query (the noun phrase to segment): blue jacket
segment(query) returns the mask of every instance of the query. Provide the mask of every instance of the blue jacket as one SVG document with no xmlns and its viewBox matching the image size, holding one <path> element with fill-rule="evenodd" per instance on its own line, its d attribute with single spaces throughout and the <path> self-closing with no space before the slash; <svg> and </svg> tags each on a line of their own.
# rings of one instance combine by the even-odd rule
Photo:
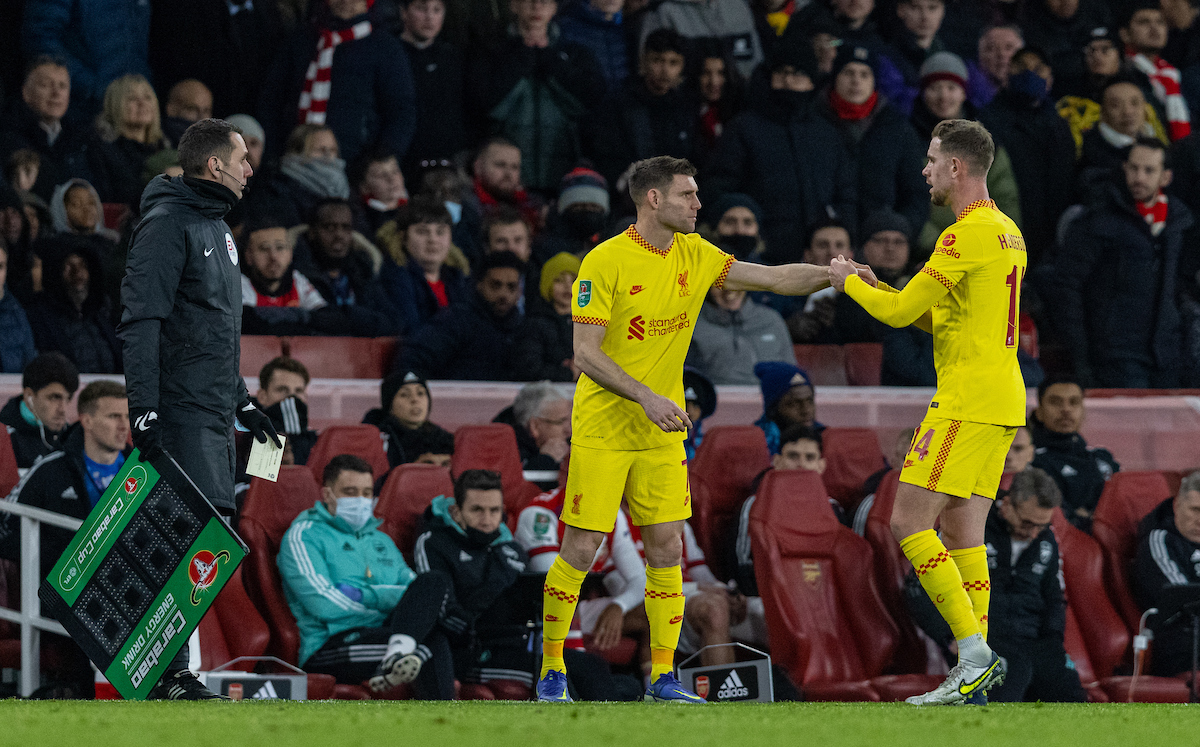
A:
<svg viewBox="0 0 1200 747">
<path fill-rule="evenodd" d="M 124 74 L 137 73 L 149 77 L 148 54 L 150 15 L 150 0 L 27 0 L 21 37 L 27 56 L 52 55 L 66 59 L 71 80 L 72 112 L 69 116 L 82 115 L 85 119 L 99 111 L 108 83 Z M 81 103 L 89 111 L 75 111 L 77 102 Z"/>
<path fill-rule="evenodd" d="M 19 302 L 6 288 L 4 295 L 0 300 L 0 373 L 21 373 L 26 365 L 36 356 L 37 352 L 34 345 L 33 334 L 25 313 Z"/>
<path fill-rule="evenodd" d="M 374 517 L 359 531 L 354 532 L 345 521 L 330 514 L 323 502 L 297 516 L 283 538 L 277 559 L 288 604 L 297 621 L 301 639 L 299 662 L 301 666 L 332 636 L 352 628 L 380 626 L 385 622 L 416 575 L 409 567 L 390 537 L 378 530 L 381 520 Z M 361 601 L 355 601 L 334 587 L 342 582 L 362 591 Z"/>
<path fill-rule="evenodd" d="M 629 58 L 628 41 L 622 15 L 619 11 L 612 20 L 607 20 L 585 0 L 576 0 L 564 8 L 557 20 L 563 40 L 581 45 L 589 50 L 599 63 L 609 91 L 619 91 L 629 74 Z"/>
<path fill-rule="evenodd" d="M 365 150 L 374 145 L 381 145 L 403 160 L 415 133 L 417 118 L 416 90 L 408 58 L 401 43 L 377 25 L 368 37 L 339 44 L 334 51 L 326 123 L 338 141 L 341 158 L 350 164 Z M 296 125 L 298 108 L 308 66 L 312 62 L 319 37 L 317 30 L 311 27 L 296 34 L 283 48 L 262 89 L 259 118 L 267 134 L 267 146 L 271 157 L 280 155 L 289 133 Z M 365 19 L 365 14 L 339 23 L 336 28 L 348 28 Z"/>
<path fill-rule="evenodd" d="M 389 258 L 385 258 L 379 274 L 379 280 L 389 300 L 400 314 L 401 334 L 410 335 L 414 333 L 439 311 L 436 299 L 424 276 L 424 271 L 414 262 L 409 262 L 402 267 Z M 469 302 L 471 295 L 470 287 L 466 279 L 458 269 L 444 265 L 440 273 L 449 304 Z"/>
</svg>

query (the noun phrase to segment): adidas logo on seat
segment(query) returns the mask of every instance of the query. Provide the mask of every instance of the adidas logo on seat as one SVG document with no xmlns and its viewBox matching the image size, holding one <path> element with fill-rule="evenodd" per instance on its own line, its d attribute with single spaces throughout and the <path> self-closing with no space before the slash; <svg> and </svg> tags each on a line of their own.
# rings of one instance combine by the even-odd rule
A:
<svg viewBox="0 0 1200 747">
<path fill-rule="evenodd" d="M 260 689 L 253 694 L 252 699 L 276 699 L 279 697 L 272 683 L 269 679 L 263 685 Z"/>
<path fill-rule="evenodd" d="M 745 687 L 736 670 L 732 670 L 724 681 L 717 693 L 718 700 L 746 697 L 749 697 L 749 690 Z"/>
</svg>

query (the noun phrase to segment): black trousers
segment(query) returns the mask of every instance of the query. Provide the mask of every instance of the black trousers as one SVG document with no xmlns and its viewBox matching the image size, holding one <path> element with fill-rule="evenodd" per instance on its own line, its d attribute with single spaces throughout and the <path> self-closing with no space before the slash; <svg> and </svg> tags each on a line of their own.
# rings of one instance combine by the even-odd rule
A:
<svg viewBox="0 0 1200 747">
<path fill-rule="evenodd" d="M 988 643 L 995 652 L 1007 660 L 1008 672 L 1004 683 L 988 692 L 988 700 L 994 702 L 1086 702 L 1086 696 L 1074 667 L 1070 665 L 1061 638 L 1012 639 L 989 637 Z"/>
</svg>

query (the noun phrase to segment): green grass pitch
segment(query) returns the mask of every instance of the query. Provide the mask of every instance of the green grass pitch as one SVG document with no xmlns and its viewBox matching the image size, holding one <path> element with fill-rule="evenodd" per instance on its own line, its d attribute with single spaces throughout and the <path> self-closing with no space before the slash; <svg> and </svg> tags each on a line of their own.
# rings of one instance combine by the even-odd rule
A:
<svg viewBox="0 0 1200 747">
<path fill-rule="evenodd" d="M 919 708 L 898 704 L 730 704 L 695 707 L 636 703 L 553 706 L 506 702 L 391 702 L 383 701 L 187 703 L 24 701 L 0 701 L 0 745 L 94 747 L 146 745 L 224 747 L 331 745 L 441 745 L 540 746 L 673 747 L 787 745 L 890 747 L 1025 747 L 1188 746 L 1200 744 L 1200 707 L 1184 705 L 1061 705 L 1019 704 L 950 708 Z"/>
</svg>

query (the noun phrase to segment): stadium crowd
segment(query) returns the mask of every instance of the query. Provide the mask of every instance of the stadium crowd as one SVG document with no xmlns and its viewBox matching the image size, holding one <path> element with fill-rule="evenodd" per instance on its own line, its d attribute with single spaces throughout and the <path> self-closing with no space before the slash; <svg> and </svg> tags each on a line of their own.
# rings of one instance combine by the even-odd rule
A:
<svg viewBox="0 0 1200 747">
<path fill-rule="evenodd" d="M 362 418 L 381 432 L 388 465 L 453 463 L 455 436 L 431 421 L 430 379 L 531 382 L 496 420 L 512 426 L 526 470 L 557 471 L 570 453 L 570 395 L 557 386 L 575 379 L 570 297 L 583 255 L 633 222 L 628 166 L 654 154 L 690 158 L 700 169 L 702 234 L 743 262 L 826 264 L 851 253 L 897 289 L 918 271 L 954 215 L 931 204 L 920 174 L 931 129 L 944 118 L 979 119 L 999 146 L 988 184 L 993 199 L 1022 228 L 1030 260 L 1021 302 L 1021 369 L 1039 404 L 1016 439 L 988 532 L 993 584 L 992 634 L 1015 675 L 998 698 L 1082 699 L 1083 690 L 1063 646 L 1065 608 L 1053 511 L 1086 533 L 1116 460 L 1081 437 L 1086 387 L 1200 387 L 1200 150 L 1189 112 L 1200 111 L 1200 4 L 1190 0 L 556 0 L 195 0 L 23 0 L 0 9 L 0 369 L 23 374 L 23 392 L 0 409 L 23 479 L 10 498 L 82 518 L 124 462 L 129 419 L 123 387 L 99 381 L 77 393 L 78 423 L 66 421 L 82 373 L 122 374 L 116 328 L 125 259 L 148 182 L 181 173 L 174 146 L 190 123 L 216 116 L 243 133 L 254 173 L 232 214 L 230 254 L 242 271 L 243 334 L 398 337 L 397 353 L 377 405 Z M 294 522 L 278 558 L 285 595 L 301 631 L 300 665 L 382 691 L 413 680 L 420 697 L 453 698 L 456 680 L 532 682 L 515 630 L 530 618 L 522 573 L 545 571 L 557 550 L 563 494 L 555 483 L 516 516 L 503 516 L 504 486 L 494 472 L 469 470 L 428 507 L 415 548 L 398 548 L 371 510 L 384 482 L 359 455 L 337 455 L 321 475 L 322 499 Z M 760 385 L 770 470 L 826 470 L 812 382 L 796 362 L 793 344 L 881 343 L 884 385 L 934 386 L 933 337 L 915 328 L 889 329 L 832 288 L 802 299 L 713 289 L 697 320 L 685 378 L 693 459 L 716 403 L 714 384 Z M 638 531 L 621 518 L 592 567 L 600 581 L 580 608 L 570 667 L 573 689 L 586 699 L 637 698 L 649 656 Z M 681 654 L 733 640 L 769 647 L 750 543 L 752 495 L 713 559 L 685 536 L 687 604 Z M 1143 608 L 1156 605 L 1164 587 L 1200 580 L 1200 475 L 1193 474 L 1143 522 L 1130 589 Z M 308 427 L 305 366 L 283 357 L 262 369 L 256 401 L 288 438 L 285 463 L 304 465 L 319 435 Z M 845 500 L 826 501 L 837 520 L 862 535 L 883 471 Z M 1162 633 L 1152 671 L 1174 676 L 1190 661 L 1190 642 Z M 56 672 L 78 694 L 93 675 L 76 651 Z M 911 608 L 933 651 L 946 641 L 913 594 Z M 19 531 L 0 523 L 0 557 L 19 560 Z M 604 656 L 629 637 L 638 643 L 623 669 Z M 42 563 L 53 562 L 68 539 L 46 531 Z M 239 501 L 249 483 L 240 453 Z M 727 663 L 723 652 L 708 650 L 705 664 Z M 776 693 L 796 693 L 780 671 Z"/>
<path fill-rule="evenodd" d="M 1000 146 L 988 189 L 1023 231 L 1030 260 L 1020 316 L 1023 371 L 1031 387 L 1045 375 L 1073 375 L 1085 387 L 1173 388 L 1200 383 L 1200 258 L 1194 222 L 1200 155 L 1189 114 L 1200 106 L 1200 33 L 1189 0 L 720 0 L 513 0 L 509 3 L 433 0 L 206 0 L 181 6 L 155 0 L 24 0 L 2 10 L 0 82 L 0 243 L 3 277 L 0 365 L 15 374 L 38 352 L 60 351 L 86 373 L 121 373 L 123 360 L 114 330 L 124 261 L 148 180 L 180 173 L 174 148 L 187 125 L 206 117 L 228 118 L 245 136 L 253 169 L 244 200 L 229 217 L 243 274 L 244 330 L 247 334 L 399 336 L 395 367 L 436 379 L 572 381 L 568 286 L 584 253 L 632 222 L 626 171 L 633 161 L 662 153 L 691 159 L 700 169 L 702 234 L 743 261 L 775 263 L 854 254 L 896 288 L 918 271 L 952 217 L 947 208 L 931 208 L 921 171 L 927 139 L 938 120 L 960 117 L 982 120 Z M 699 319 L 690 364 L 717 383 L 751 383 L 758 361 L 795 362 L 789 343 L 881 343 L 884 385 L 931 385 L 933 377 L 931 337 L 918 329 L 892 330 L 831 289 L 800 299 L 712 291 Z"/>
</svg>

